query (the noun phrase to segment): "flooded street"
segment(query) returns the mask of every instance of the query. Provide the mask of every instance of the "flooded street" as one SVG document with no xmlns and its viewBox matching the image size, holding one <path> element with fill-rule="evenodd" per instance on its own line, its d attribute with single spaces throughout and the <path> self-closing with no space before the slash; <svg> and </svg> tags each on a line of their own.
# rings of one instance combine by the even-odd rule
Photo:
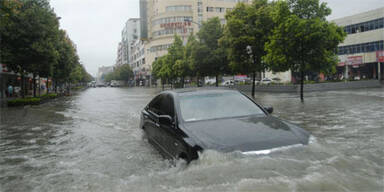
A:
<svg viewBox="0 0 384 192">
<path fill-rule="evenodd" d="M 243 156 L 238 153 L 221 154 L 213 151 L 207 151 L 200 155 L 200 159 L 187 166 L 181 161 L 175 165 L 163 159 L 155 149 L 148 143 L 139 127 L 140 110 L 158 93 L 153 89 L 127 88 L 90 88 L 71 97 L 62 98 L 37 106 L 30 106 L 22 108 L 2 108 L 0 123 L 0 191 L 150 191 L 384 191 L 384 88 L 306 93 L 304 105 L 296 94 L 257 93 L 256 101 L 264 105 L 273 105 L 274 115 L 297 124 L 312 133 L 313 140 L 309 146 L 290 148 L 266 155 L 250 156 Z"/>
</svg>

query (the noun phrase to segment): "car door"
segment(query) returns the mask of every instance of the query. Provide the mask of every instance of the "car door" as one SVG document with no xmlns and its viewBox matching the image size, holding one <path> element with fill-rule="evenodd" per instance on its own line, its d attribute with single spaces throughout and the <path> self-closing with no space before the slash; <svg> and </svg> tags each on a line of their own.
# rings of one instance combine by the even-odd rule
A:
<svg viewBox="0 0 384 192">
<path fill-rule="evenodd" d="M 161 115 L 161 111 L 160 111 L 162 99 L 165 96 L 161 94 L 154 98 L 148 105 L 143 112 L 143 117 L 144 121 L 143 123 L 143 127 L 147 135 L 149 141 L 153 143 L 156 147 L 160 147 L 161 140 L 161 136 L 159 132 L 160 131 L 159 129 L 158 116 Z"/>
<path fill-rule="evenodd" d="M 163 123 L 159 123 L 161 132 L 162 142 L 164 148 L 166 149 L 169 156 L 177 158 L 179 154 L 182 149 L 182 144 L 179 139 L 181 136 L 177 130 L 176 124 L 177 124 L 176 120 L 177 120 L 175 112 L 174 101 L 172 95 L 168 94 L 163 97 L 162 99 L 161 106 L 162 114 L 164 115 L 168 115 L 173 118 L 172 119 L 172 123 L 168 124 Z"/>
</svg>

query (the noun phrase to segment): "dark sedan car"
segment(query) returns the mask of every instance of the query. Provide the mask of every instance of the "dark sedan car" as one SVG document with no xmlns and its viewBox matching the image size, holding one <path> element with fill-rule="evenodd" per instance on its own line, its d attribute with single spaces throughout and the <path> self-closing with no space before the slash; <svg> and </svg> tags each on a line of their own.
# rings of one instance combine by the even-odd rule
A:
<svg viewBox="0 0 384 192">
<path fill-rule="evenodd" d="M 223 152 L 240 151 L 246 154 L 280 147 L 301 144 L 308 144 L 309 138 L 308 132 L 292 124 L 270 115 L 274 108 L 264 108 L 245 95 L 238 91 L 225 89 L 182 89 L 162 92 L 151 101 L 142 111 L 140 126 L 145 132 L 149 142 L 159 150 L 163 156 L 171 158 L 182 158 L 189 162 L 194 159 L 198 159 L 198 152 L 207 149 L 217 150 Z"/>
</svg>

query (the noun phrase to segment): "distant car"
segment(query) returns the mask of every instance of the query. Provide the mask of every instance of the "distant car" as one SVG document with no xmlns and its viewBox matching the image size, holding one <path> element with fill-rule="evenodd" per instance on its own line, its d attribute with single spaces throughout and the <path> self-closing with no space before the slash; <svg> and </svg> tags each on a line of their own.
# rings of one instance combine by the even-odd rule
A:
<svg viewBox="0 0 384 192">
<path fill-rule="evenodd" d="M 223 86 L 229 86 L 234 85 L 234 81 L 232 80 L 227 80 L 223 82 L 220 84 Z"/>
<path fill-rule="evenodd" d="M 198 152 L 209 149 L 224 152 L 239 151 L 245 154 L 252 154 L 271 149 L 299 144 L 303 145 L 308 144 L 309 138 L 309 133 L 295 125 L 270 115 L 273 111 L 273 107 L 263 107 L 238 91 L 223 89 L 182 89 L 162 92 L 157 96 L 142 110 L 141 117 L 140 126 L 144 131 L 149 141 L 164 157 L 171 158 L 180 158 L 184 159 L 188 162 L 198 158 Z"/>
<path fill-rule="evenodd" d="M 216 83 L 216 79 L 206 79 L 205 82 L 205 84 L 210 85 L 214 85 Z"/>
<path fill-rule="evenodd" d="M 268 78 L 265 78 L 261 80 L 260 83 L 261 84 L 269 84 L 273 82 L 273 80 Z"/>
<path fill-rule="evenodd" d="M 280 78 L 276 77 L 271 79 L 275 82 L 280 82 L 282 80 Z"/>
</svg>

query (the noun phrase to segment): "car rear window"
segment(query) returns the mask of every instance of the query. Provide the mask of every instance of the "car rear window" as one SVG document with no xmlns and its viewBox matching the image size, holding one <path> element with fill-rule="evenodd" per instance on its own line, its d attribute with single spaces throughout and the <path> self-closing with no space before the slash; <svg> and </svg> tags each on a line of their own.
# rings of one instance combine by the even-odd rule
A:
<svg viewBox="0 0 384 192">
<path fill-rule="evenodd" d="M 182 95 L 179 100 L 180 104 L 181 115 L 184 121 L 193 121 L 213 119 L 222 118 L 226 118 L 243 116 L 256 115 L 265 115 L 265 113 L 254 103 L 245 96 L 238 92 L 215 92 L 213 93 Z"/>
</svg>

